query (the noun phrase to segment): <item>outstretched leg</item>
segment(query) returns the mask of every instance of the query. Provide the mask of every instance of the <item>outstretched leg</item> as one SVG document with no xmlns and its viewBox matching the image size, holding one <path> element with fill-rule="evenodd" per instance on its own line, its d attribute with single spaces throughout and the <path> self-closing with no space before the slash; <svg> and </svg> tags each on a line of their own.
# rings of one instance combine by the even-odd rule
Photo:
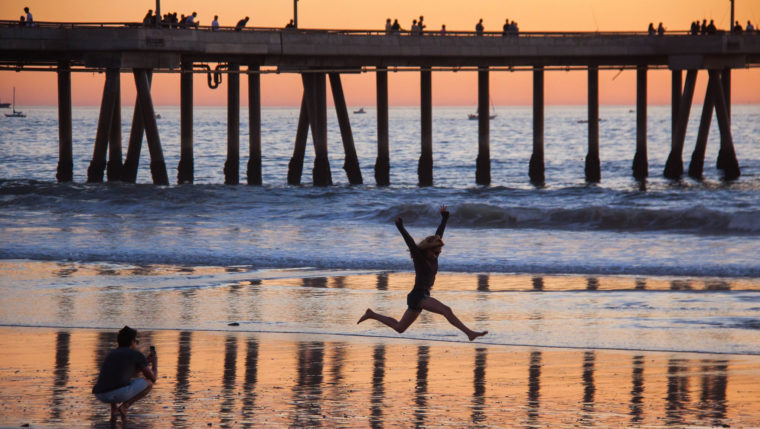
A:
<svg viewBox="0 0 760 429">
<path fill-rule="evenodd" d="M 366 309 L 365 314 L 356 322 L 358 324 L 368 319 L 376 320 L 390 327 L 399 333 L 403 333 L 416 319 L 419 316 L 420 312 L 407 309 L 400 321 L 390 317 L 375 312 L 370 309 Z"/>
<path fill-rule="evenodd" d="M 467 327 L 464 323 L 460 321 L 450 308 L 434 298 L 430 297 L 426 297 L 420 302 L 420 306 L 424 309 L 444 316 L 451 324 L 459 329 L 467 335 L 470 341 L 474 340 L 476 338 L 487 334 L 487 331 L 473 331 Z"/>
</svg>

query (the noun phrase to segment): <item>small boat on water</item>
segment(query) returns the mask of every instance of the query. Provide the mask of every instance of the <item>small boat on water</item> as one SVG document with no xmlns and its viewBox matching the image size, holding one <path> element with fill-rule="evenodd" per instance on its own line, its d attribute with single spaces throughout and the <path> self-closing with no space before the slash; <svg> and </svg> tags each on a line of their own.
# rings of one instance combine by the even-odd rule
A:
<svg viewBox="0 0 760 429">
<path fill-rule="evenodd" d="M 364 109 L 363 110 L 363 106 L 362 108 L 353 111 L 354 114 L 362 114 L 366 113 Z"/>
<path fill-rule="evenodd" d="M 497 116 L 495 111 L 495 107 L 491 98 L 491 111 L 489 115 L 489 119 L 493 119 Z M 472 114 L 468 114 L 468 119 L 471 120 L 478 120 L 479 118 L 479 110 L 475 112 L 477 113 Z"/>
<path fill-rule="evenodd" d="M 24 113 L 20 111 L 16 111 L 15 106 L 15 86 L 13 89 L 13 100 L 12 109 L 13 107 L 12 113 L 6 113 L 5 116 L 8 117 L 27 117 Z"/>
</svg>

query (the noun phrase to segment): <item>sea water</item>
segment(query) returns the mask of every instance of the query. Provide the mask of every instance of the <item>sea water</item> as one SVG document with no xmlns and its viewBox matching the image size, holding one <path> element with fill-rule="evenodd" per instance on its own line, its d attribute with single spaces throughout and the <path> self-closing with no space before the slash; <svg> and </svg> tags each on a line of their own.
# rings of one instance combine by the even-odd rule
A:
<svg viewBox="0 0 760 429">
<path fill-rule="evenodd" d="M 97 124 L 98 108 L 78 107 L 73 110 L 74 182 L 55 183 L 58 152 L 57 110 L 49 107 L 25 108 L 26 118 L 0 118 L 0 258 L 2 262 L 0 323 L 7 325 L 109 327 L 121 324 L 101 308 L 115 293 L 153 296 L 160 319 L 135 308 L 122 316 L 148 318 L 150 328 L 236 329 L 388 335 L 387 328 L 353 322 L 369 305 L 400 317 L 406 292 L 413 284 L 411 260 L 393 221 L 400 215 L 416 240 L 433 233 L 439 221 L 438 206 L 446 204 L 451 213 L 434 294 L 475 327 L 492 331 L 486 339 L 496 344 L 760 353 L 760 152 L 760 105 L 737 105 L 732 110 L 732 133 L 742 177 L 726 183 L 714 165 L 721 139 L 714 118 L 707 147 L 704 181 L 663 179 L 662 173 L 670 148 L 670 107 L 650 105 L 648 121 L 649 178 L 642 184 L 631 178 L 636 142 L 636 113 L 628 106 L 602 106 L 600 114 L 601 183 L 589 184 L 583 179 L 587 139 L 586 107 L 547 107 L 545 131 L 546 183 L 536 188 L 527 175 L 532 146 L 532 112 L 530 107 L 498 107 L 490 128 L 491 186 L 476 186 L 477 122 L 466 120 L 472 109 L 436 107 L 433 112 L 434 187 L 417 187 L 417 165 L 420 149 L 419 108 L 390 109 L 390 187 L 376 187 L 373 168 L 377 154 L 376 111 L 351 115 L 351 124 L 365 184 L 350 186 L 344 173 L 340 131 L 333 111 L 328 112 L 329 157 L 335 186 L 311 187 L 312 147 L 309 138 L 301 186 L 286 185 L 299 109 L 266 107 L 262 112 L 262 187 L 223 185 L 226 150 L 226 108 L 196 107 L 194 113 L 195 184 L 153 186 L 147 147 L 143 148 L 137 184 L 85 184 Z M 174 181 L 179 157 L 179 108 L 159 107 L 158 125 L 170 180 Z M 230 311 L 227 298 L 214 295 L 232 287 L 244 290 L 241 300 L 255 300 L 258 311 Z M 426 319 L 408 335 L 447 339 L 453 328 L 438 320 L 425 330 Z M 686 171 L 696 137 L 699 115 L 691 115 L 683 157 Z M 241 183 L 245 183 L 248 133 L 247 121 L 241 120 Z M 122 139 L 126 150 L 131 107 L 123 107 Z M 71 312 L 61 315 L 62 296 L 73 302 Z M 190 303 L 182 304 L 186 291 L 195 291 Z M 391 287 L 379 287 L 388 274 Z M 234 320 L 243 328 L 227 327 Z"/>
</svg>

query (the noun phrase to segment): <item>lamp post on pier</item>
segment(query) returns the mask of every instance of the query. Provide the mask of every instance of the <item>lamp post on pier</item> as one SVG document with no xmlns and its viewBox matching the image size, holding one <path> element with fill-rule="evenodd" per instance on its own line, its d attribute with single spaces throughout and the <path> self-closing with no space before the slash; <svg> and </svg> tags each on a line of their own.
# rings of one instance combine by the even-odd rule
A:
<svg viewBox="0 0 760 429">
<path fill-rule="evenodd" d="M 155 12 L 156 20 L 155 18 L 156 27 L 160 27 L 161 25 L 161 17 L 160 0 L 156 0 L 156 8 Z"/>
<path fill-rule="evenodd" d="M 294 0 L 294 28 L 298 28 L 298 19 L 297 8 L 298 0 Z M 733 3 L 733 0 L 732 1 Z"/>
<path fill-rule="evenodd" d="M 730 18 L 730 29 L 732 33 L 734 29 L 735 18 L 734 9 L 734 0 L 730 0 L 731 5 Z"/>
</svg>

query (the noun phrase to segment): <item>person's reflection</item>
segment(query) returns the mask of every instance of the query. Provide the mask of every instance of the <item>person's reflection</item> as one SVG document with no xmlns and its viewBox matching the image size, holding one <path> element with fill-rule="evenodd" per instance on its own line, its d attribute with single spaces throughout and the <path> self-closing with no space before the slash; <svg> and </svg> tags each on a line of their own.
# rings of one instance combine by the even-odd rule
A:
<svg viewBox="0 0 760 429">
<path fill-rule="evenodd" d="M 540 402 L 540 382 L 542 363 L 542 352 L 538 351 L 533 351 L 530 355 L 529 375 L 528 386 L 528 402 L 527 406 L 528 416 L 528 427 L 535 427 L 538 425 Z"/>
<path fill-rule="evenodd" d="M 635 288 L 635 290 L 646 290 L 646 279 L 636 279 Z"/>
<path fill-rule="evenodd" d="M 418 346 L 417 375 L 415 390 L 415 401 L 416 407 L 414 415 L 415 415 L 415 427 L 420 428 L 425 427 L 425 419 L 427 412 L 428 369 L 429 360 L 429 346 Z"/>
<path fill-rule="evenodd" d="M 532 277 L 532 286 L 533 290 L 538 291 L 543 291 L 544 289 L 544 281 L 543 277 L 539 276 L 536 276 Z"/>
<path fill-rule="evenodd" d="M 370 401 L 371 405 L 370 416 L 370 424 L 373 429 L 383 428 L 383 406 L 385 394 L 384 385 L 386 352 L 385 345 L 379 344 L 374 347 L 373 360 L 372 387 L 372 395 Z"/>
<path fill-rule="evenodd" d="M 225 342 L 225 348 L 224 367 L 222 385 L 222 401 L 220 411 L 221 427 L 229 427 L 234 417 L 235 390 L 237 359 L 237 338 L 232 335 L 227 335 Z"/>
<path fill-rule="evenodd" d="M 377 290 L 383 291 L 387 291 L 388 289 L 388 285 L 389 281 L 387 273 L 378 273 L 377 276 L 377 282 L 376 286 Z"/>
<path fill-rule="evenodd" d="M 298 358 L 297 381 L 294 391 L 294 401 L 295 409 L 293 427 L 312 427 L 320 425 L 324 360 L 324 342 L 300 342 L 298 346 Z"/>
<path fill-rule="evenodd" d="M 333 287 L 339 289 L 343 289 L 345 288 L 345 284 L 346 278 L 345 276 L 338 276 L 333 278 Z"/>
<path fill-rule="evenodd" d="M 488 275 L 480 274 L 477 277 L 477 290 L 480 292 L 487 292 L 490 290 L 489 283 L 489 279 L 490 279 Z"/>
<path fill-rule="evenodd" d="M 702 420 L 710 420 L 707 424 L 714 427 L 726 427 L 725 421 L 727 408 L 726 392 L 727 384 L 728 361 L 724 360 L 705 360 L 702 362 L 701 393 L 700 400 L 698 404 L 699 411 L 699 418 Z"/>
<path fill-rule="evenodd" d="M 485 403 L 485 392 L 486 388 L 485 383 L 485 379 L 487 355 L 487 350 L 484 348 L 477 348 L 475 351 L 475 361 L 473 379 L 474 390 L 473 391 L 473 403 L 471 415 L 471 422 L 475 425 L 481 424 L 485 419 L 484 407 Z"/>
<path fill-rule="evenodd" d="M 670 289 L 675 291 L 684 290 L 692 290 L 692 288 L 691 283 L 687 280 L 672 280 L 671 283 Z"/>
<path fill-rule="evenodd" d="M 588 279 L 587 277 L 587 287 L 586 289 L 590 291 L 597 291 L 599 287 L 599 282 L 598 278 L 593 277 L 589 277 Z"/>
<path fill-rule="evenodd" d="M 178 338 L 179 347 L 177 361 L 176 379 L 174 391 L 174 426 L 185 426 L 187 422 L 187 415 L 184 411 L 191 398 L 189 391 L 190 383 L 190 373 L 191 351 L 192 332 L 183 331 L 179 333 L 179 340 Z"/>
<path fill-rule="evenodd" d="M 592 424 L 595 398 L 595 382 L 594 378 L 595 366 L 595 352 L 591 351 L 584 352 L 583 371 L 583 376 L 582 376 L 584 391 L 582 408 L 584 413 L 583 419 L 585 423 Z"/>
<path fill-rule="evenodd" d="M 328 282 L 328 277 L 318 277 L 310 278 L 304 277 L 302 280 L 302 284 L 304 287 L 319 288 L 327 288 Z"/>
<path fill-rule="evenodd" d="M 52 395 L 52 404 L 50 417 L 51 421 L 59 421 L 62 416 L 63 409 L 62 405 L 65 398 L 66 398 L 67 386 L 69 378 L 70 338 L 70 333 L 66 331 L 60 331 L 56 333 L 56 353 L 55 360 L 54 379 Z"/>
<path fill-rule="evenodd" d="M 668 363 L 667 375 L 666 418 L 666 424 L 673 426 L 679 426 L 684 424 L 684 414 L 686 411 L 689 400 L 689 380 L 686 371 L 686 361 L 682 359 L 670 359 Z"/>
<path fill-rule="evenodd" d="M 243 389 L 244 393 L 243 404 L 243 415 L 248 421 L 253 417 L 256 398 L 256 392 L 255 390 L 257 382 L 258 374 L 259 343 L 257 338 L 249 338 L 247 341 L 247 347 L 245 365 L 245 376 Z M 246 427 L 250 426 L 247 421 L 243 424 Z"/>
<path fill-rule="evenodd" d="M 710 281 L 705 282 L 705 289 L 709 291 L 727 291 L 731 290 L 731 286 L 728 282 L 720 280 Z"/>
<path fill-rule="evenodd" d="M 644 388 L 644 356 L 633 356 L 632 384 L 630 410 L 632 424 L 637 424 L 641 422 L 643 413 L 642 408 Z"/>
</svg>

